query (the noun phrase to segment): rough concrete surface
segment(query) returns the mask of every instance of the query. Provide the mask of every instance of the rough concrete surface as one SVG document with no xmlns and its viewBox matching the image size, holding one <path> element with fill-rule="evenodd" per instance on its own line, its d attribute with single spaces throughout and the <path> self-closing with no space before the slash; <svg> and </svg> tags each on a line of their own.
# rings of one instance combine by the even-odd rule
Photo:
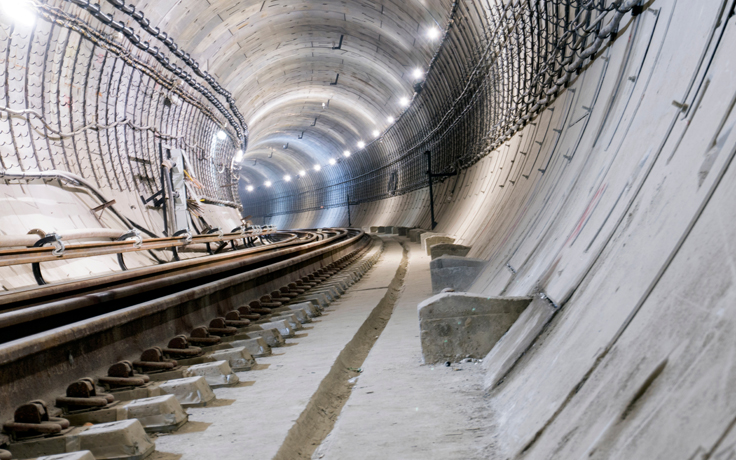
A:
<svg viewBox="0 0 736 460">
<path fill-rule="evenodd" d="M 478 259 L 462 257 L 453 255 L 444 255 L 434 259 L 430 263 L 431 281 L 433 293 L 438 293 L 446 288 L 450 288 L 456 291 L 467 291 L 486 266 L 486 261 Z"/>
<path fill-rule="evenodd" d="M 468 357 L 480 359 L 486 356 L 527 307 L 532 299 L 528 297 L 492 297 L 466 293 L 449 292 L 436 295 L 419 303 L 418 310 L 423 361 L 428 364 L 448 361 L 455 362 Z"/>
<path fill-rule="evenodd" d="M 402 257 L 402 247 L 397 243 L 389 242 L 380 260 L 362 279 L 324 311 L 323 315 L 298 333 L 295 338 L 286 339 L 286 345 L 272 349 L 272 356 L 257 359 L 258 365 L 251 371 L 238 373 L 241 382 L 238 386 L 214 390 L 223 407 L 210 407 L 189 409 L 190 423 L 173 435 L 164 436 L 157 438 L 157 450 L 182 455 L 181 460 L 197 460 L 213 458 L 270 459 L 275 456 L 288 434 L 327 374 L 344 346 L 351 340 L 385 292 L 394 275 Z"/>
<path fill-rule="evenodd" d="M 416 305 L 431 295 L 429 276 L 429 257 L 425 255 L 418 244 L 406 243 L 410 250 L 409 267 L 403 292 L 396 305 L 391 319 L 368 356 L 351 394 L 332 432 L 314 454 L 314 459 L 485 459 L 493 446 L 491 435 L 494 429 L 481 388 L 482 374 L 481 365 L 473 362 L 449 366 L 422 366 Z"/>
<path fill-rule="evenodd" d="M 436 259 L 444 255 L 464 257 L 468 255 L 468 254 L 472 248 L 470 246 L 466 246 L 458 244 L 448 243 L 437 243 L 430 246 L 430 255 L 432 260 Z"/>
</svg>

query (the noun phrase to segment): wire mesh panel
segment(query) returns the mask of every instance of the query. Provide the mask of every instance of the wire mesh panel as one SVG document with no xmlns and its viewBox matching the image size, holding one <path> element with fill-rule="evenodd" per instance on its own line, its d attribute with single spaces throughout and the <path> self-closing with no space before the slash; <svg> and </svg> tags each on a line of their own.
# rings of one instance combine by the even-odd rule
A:
<svg viewBox="0 0 736 460">
<path fill-rule="evenodd" d="M 34 171 L 59 169 L 80 175 L 98 187 L 150 195 L 160 188 L 160 144 L 171 145 L 187 152 L 199 181 L 204 185 L 201 195 L 212 200 L 237 203 L 239 199 L 232 183 L 231 160 L 237 150 L 245 147 L 247 128 L 231 97 L 162 31 L 151 27 L 143 14 L 120 2 L 113 1 L 100 5 L 84 1 L 56 1 L 31 3 L 37 14 L 34 26 L 24 27 L 11 23 L 0 24 L 0 70 L 3 80 L 0 91 L 0 168 L 6 170 Z M 167 55 L 161 50 L 167 47 L 173 52 Z M 132 25 L 136 22 L 142 27 L 136 30 Z"/>
</svg>

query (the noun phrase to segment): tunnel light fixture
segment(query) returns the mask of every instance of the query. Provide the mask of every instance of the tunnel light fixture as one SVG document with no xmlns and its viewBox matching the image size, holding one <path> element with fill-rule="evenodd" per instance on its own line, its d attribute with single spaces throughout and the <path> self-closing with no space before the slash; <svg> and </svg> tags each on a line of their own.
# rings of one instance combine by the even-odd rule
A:
<svg viewBox="0 0 736 460">
<path fill-rule="evenodd" d="M 252 192 L 254 189 L 255 188 L 251 185 L 248 185 L 246 188 L 246 189 L 248 192 Z"/>
<path fill-rule="evenodd" d="M 217 134 L 217 138 L 220 140 L 225 140 L 227 136 L 225 132 L 221 130 Z"/>
<path fill-rule="evenodd" d="M 333 158 L 330 158 L 329 163 L 330 165 L 334 165 L 338 162 Z"/>
<path fill-rule="evenodd" d="M 300 177 L 304 177 L 306 175 L 306 171 L 304 170 L 300 170 L 298 174 Z"/>
<path fill-rule="evenodd" d="M 349 157 L 350 157 L 351 153 L 349 150 L 345 150 L 343 153 L 343 154 L 346 158 Z"/>
<path fill-rule="evenodd" d="M 313 169 L 316 171 L 320 171 L 321 170 L 321 166 L 319 165 L 314 165 Z"/>
<path fill-rule="evenodd" d="M 407 97 L 401 97 L 399 100 L 399 102 L 402 107 L 405 107 L 409 106 L 410 102 L 409 98 Z"/>
<path fill-rule="evenodd" d="M 6 15 L 19 26 L 27 27 L 31 27 L 34 25 L 36 16 L 34 11 L 26 1 L 19 1 L 3 1 L 0 7 L 0 11 Z"/>
<path fill-rule="evenodd" d="M 427 37 L 431 40 L 435 40 L 440 37 L 441 33 L 440 29 L 435 26 L 428 28 L 427 35 Z"/>
<path fill-rule="evenodd" d="M 272 182 L 271 181 L 267 181 L 263 184 L 267 187 L 271 187 L 272 186 Z"/>
<path fill-rule="evenodd" d="M 380 131 L 378 130 L 374 130 L 372 133 L 373 137 L 378 137 L 380 135 Z"/>
<path fill-rule="evenodd" d="M 285 180 L 283 181 L 290 182 L 291 180 L 291 176 L 289 175 L 285 175 L 283 179 Z"/>
<path fill-rule="evenodd" d="M 413 78 L 416 80 L 420 79 L 424 76 L 424 72 L 423 69 L 419 68 L 416 68 L 412 73 Z"/>
<path fill-rule="evenodd" d="M 395 118 L 393 116 L 389 116 L 388 118 L 387 116 L 387 122 L 389 123 L 393 123 L 395 122 Z"/>
<path fill-rule="evenodd" d="M 243 158 L 243 152 L 242 150 L 238 150 L 234 158 L 234 162 L 241 162 Z"/>
<path fill-rule="evenodd" d="M 357 147 L 361 149 L 363 149 L 365 146 L 366 145 L 365 142 L 361 141 L 360 140 L 357 144 Z"/>
</svg>

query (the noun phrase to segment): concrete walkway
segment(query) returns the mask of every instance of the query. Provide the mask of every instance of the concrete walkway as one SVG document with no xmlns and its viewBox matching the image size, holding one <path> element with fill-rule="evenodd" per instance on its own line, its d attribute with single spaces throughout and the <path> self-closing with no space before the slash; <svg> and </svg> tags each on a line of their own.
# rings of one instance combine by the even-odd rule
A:
<svg viewBox="0 0 736 460">
<path fill-rule="evenodd" d="M 290 430 L 344 347 L 352 338 L 385 293 L 402 259 L 402 248 L 397 242 L 388 241 L 381 258 L 367 274 L 326 310 L 324 315 L 305 327 L 295 339 L 287 339 L 287 346 L 273 349 L 273 356 L 257 359 L 259 370 L 237 373 L 242 382 L 238 387 L 215 390 L 217 397 L 223 400 L 224 406 L 189 409 L 190 423 L 173 435 L 159 437 L 156 441 L 157 451 L 181 455 L 181 460 L 220 459 L 254 459 L 263 460 L 273 458 Z"/>
<path fill-rule="evenodd" d="M 432 295 L 429 268 L 430 257 L 424 254 L 420 246 L 402 237 L 385 237 L 386 241 L 398 240 L 410 248 L 409 265 L 404 290 L 396 305 L 391 319 L 365 361 L 363 371 L 332 432 L 314 454 L 313 458 L 330 460 L 367 459 L 457 459 L 488 458 L 492 453 L 492 438 L 493 426 L 489 425 L 488 405 L 481 390 L 481 364 L 467 363 L 450 366 L 422 366 L 417 309 L 417 304 Z"/>
</svg>

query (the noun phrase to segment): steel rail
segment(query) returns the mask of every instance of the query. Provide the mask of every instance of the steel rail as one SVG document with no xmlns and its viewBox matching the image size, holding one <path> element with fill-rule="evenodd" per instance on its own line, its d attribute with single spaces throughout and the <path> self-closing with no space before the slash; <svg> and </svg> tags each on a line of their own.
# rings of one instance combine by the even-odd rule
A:
<svg viewBox="0 0 736 460">
<path fill-rule="evenodd" d="M 144 239 L 141 243 L 131 240 L 108 242 L 69 244 L 65 246 L 63 252 L 54 255 L 55 248 L 50 246 L 18 249 L 10 249 L 0 250 L 0 267 L 22 264 L 45 262 L 105 255 L 181 247 L 199 243 L 207 243 L 228 242 L 240 239 L 281 233 L 277 231 L 255 232 L 249 231 L 244 233 L 231 233 L 225 234 L 221 237 L 216 234 L 212 234 L 191 236 L 191 242 L 187 241 L 188 237 L 184 235 L 172 237 Z"/>
<path fill-rule="evenodd" d="M 172 292 L 114 311 L 107 311 L 73 323 L 73 328 L 66 324 L 60 324 L 39 333 L 30 334 L 0 345 L 0 367 L 60 346 L 136 321 L 192 301 L 266 277 L 270 277 L 296 264 L 308 263 L 316 258 L 323 257 L 334 251 L 340 251 L 357 244 L 365 237 L 364 232 L 349 232 L 345 231 L 319 242 L 311 243 L 313 249 L 300 255 L 300 248 L 289 248 L 295 257 L 284 260 L 274 261 L 247 271 L 240 270 L 227 277 L 210 278 L 207 283 Z M 60 308 L 57 313 L 63 312 Z"/>
<path fill-rule="evenodd" d="M 0 298 L 0 304 L 12 298 L 19 301 L 35 292 L 48 290 L 57 292 L 51 297 L 57 300 L 32 306 L 14 307 L 0 315 L 1 342 L 5 342 L 13 338 L 54 328 L 80 319 L 72 313 L 90 307 L 95 307 L 82 315 L 90 317 L 124 308 L 163 296 L 193 288 L 206 283 L 231 277 L 253 269 L 261 268 L 316 251 L 325 250 L 349 236 L 349 231 L 340 230 L 323 240 L 316 241 L 316 233 L 312 233 L 308 243 L 286 243 L 293 246 L 272 250 L 265 254 L 255 254 L 243 251 L 235 254 L 225 254 L 208 257 L 203 261 L 196 259 L 172 263 L 161 266 L 129 271 L 114 275 L 111 281 L 109 276 L 6 295 Z M 10 328 L 16 328 L 22 325 L 22 331 L 11 332 Z M 364 235 L 361 231 L 351 240 Z M 63 294 L 68 297 L 59 299 Z M 166 270 L 154 270 L 159 267 Z"/>
<path fill-rule="evenodd" d="M 230 259 L 244 257 L 302 244 L 317 240 L 316 236 L 311 236 L 304 232 L 293 232 L 291 237 L 283 242 L 262 246 L 241 249 L 236 252 L 225 252 L 206 257 L 193 258 L 179 261 L 173 261 L 165 264 L 142 267 L 119 272 L 41 286 L 31 286 L 11 291 L 0 293 L 0 311 L 8 311 L 53 300 L 60 300 L 65 297 L 77 294 L 95 287 L 113 286 L 121 283 L 132 282 L 138 279 L 159 275 L 164 275 L 217 263 Z M 299 240 L 298 233 L 302 233 L 303 240 Z"/>
</svg>

